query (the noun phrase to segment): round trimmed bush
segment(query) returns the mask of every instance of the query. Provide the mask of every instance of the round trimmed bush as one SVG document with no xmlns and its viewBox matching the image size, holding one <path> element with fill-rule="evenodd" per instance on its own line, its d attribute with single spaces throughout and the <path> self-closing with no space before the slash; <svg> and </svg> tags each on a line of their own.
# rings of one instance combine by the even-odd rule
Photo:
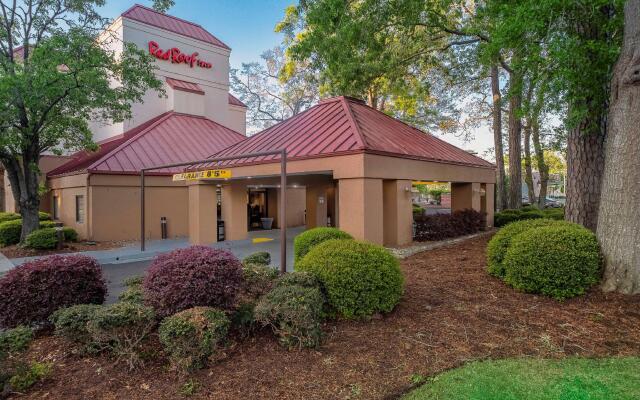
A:
<svg viewBox="0 0 640 400">
<path fill-rule="evenodd" d="M 317 347 L 320 343 L 322 335 L 321 324 L 323 315 L 324 297 L 319 288 L 280 284 L 260 299 L 255 308 L 255 320 L 266 326 L 270 326 L 279 339 L 280 343 L 287 347 Z"/>
<path fill-rule="evenodd" d="M 10 328 L 18 325 L 45 324 L 49 316 L 57 309 L 77 304 L 102 304 L 108 289 L 102 274 L 102 269 L 95 259 L 81 255 L 55 255 L 27 262 L 11 270 L 0 278 L 0 328 Z"/>
<path fill-rule="evenodd" d="M 49 319 L 55 328 L 55 334 L 70 341 L 84 345 L 88 345 L 91 341 L 91 336 L 88 331 L 87 326 L 88 321 L 92 319 L 94 315 L 102 306 L 97 304 L 80 304 L 59 309 L 52 314 Z"/>
<path fill-rule="evenodd" d="M 487 261 L 489 274 L 500 278 L 504 278 L 505 272 L 502 263 L 512 239 L 519 234 L 529 229 L 556 224 L 560 222 L 548 219 L 532 219 L 513 222 L 502 228 L 495 234 L 489 242 L 487 248 Z"/>
<path fill-rule="evenodd" d="M 294 240 L 294 263 L 296 263 L 300 260 L 315 246 L 325 241 L 333 239 L 353 239 L 353 237 L 349 234 L 336 228 L 326 227 L 319 227 L 317 228 L 309 229 L 296 236 Z"/>
<path fill-rule="evenodd" d="M 55 228 L 56 226 L 56 222 L 48 220 L 43 220 L 45 221 L 40 221 L 39 225 L 40 229 L 47 228 Z"/>
<path fill-rule="evenodd" d="M 547 218 L 557 220 L 564 220 L 564 208 L 549 208 L 542 211 L 544 212 L 545 218 Z"/>
<path fill-rule="evenodd" d="M 225 309 L 232 308 L 237 293 L 241 286 L 243 278 L 243 272 L 241 263 L 233 254 L 225 250 L 215 249 L 204 246 L 192 246 L 185 249 L 180 249 L 159 255 L 155 258 L 144 279 L 143 286 L 145 304 L 153 307 L 159 316 L 166 317 L 180 311 L 197 306 L 204 306 Z"/>
<path fill-rule="evenodd" d="M 52 218 L 50 214 L 45 212 L 40 211 L 39 214 L 39 220 L 42 221 L 48 221 L 52 220 Z"/>
<path fill-rule="evenodd" d="M 187 371 L 203 367 L 208 357 L 212 355 L 223 343 L 229 330 L 230 322 L 224 312 L 211 307 L 195 307 L 180 312 L 164 319 L 160 325 L 158 333 L 161 342 L 170 359 L 173 366 L 178 370 Z"/>
<path fill-rule="evenodd" d="M 57 241 L 57 234 L 55 228 L 44 228 L 31 232 L 26 238 L 24 244 L 27 247 L 34 249 L 52 249 L 56 247 Z"/>
<path fill-rule="evenodd" d="M 580 295 L 600 280 L 601 275 L 599 246 L 594 233 L 583 227 L 576 224 L 566 223 L 560 223 L 555 225 L 532 228 L 521 233 L 513 238 L 503 261 L 505 272 L 505 282 L 518 289 L 532 293 L 538 293 L 558 299 L 563 299 Z"/>
<path fill-rule="evenodd" d="M 19 243 L 22 229 L 22 219 L 15 219 L 0 223 L 0 245 L 7 246 Z"/>
<path fill-rule="evenodd" d="M 340 315 L 345 318 L 351 319 L 368 317 L 378 312 L 390 312 L 399 301 L 403 293 L 403 276 L 397 259 L 388 251 L 380 246 L 360 241 L 334 239 L 322 243 L 316 246 L 294 267 L 298 270 L 310 272 L 317 276 L 325 289 L 329 305 Z"/>
</svg>

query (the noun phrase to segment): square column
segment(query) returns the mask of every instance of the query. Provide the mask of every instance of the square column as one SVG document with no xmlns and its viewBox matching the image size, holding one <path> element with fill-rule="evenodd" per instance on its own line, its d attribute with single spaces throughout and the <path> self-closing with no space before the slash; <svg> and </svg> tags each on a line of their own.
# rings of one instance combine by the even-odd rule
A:
<svg viewBox="0 0 640 400">
<path fill-rule="evenodd" d="M 480 195 L 481 183 L 451 183 L 451 212 L 467 209 L 471 209 L 481 212 L 481 197 Z"/>
<path fill-rule="evenodd" d="M 411 180 L 383 180 L 383 237 L 385 246 L 396 246 L 411 243 L 412 239 L 412 228 L 413 218 L 412 211 Z"/>
<path fill-rule="evenodd" d="M 355 238 L 359 240 L 365 240 L 373 243 L 382 245 L 384 240 L 383 235 L 383 188 L 382 179 L 366 178 L 355 178 L 351 179 L 340 179 L 338 182 L 338 193 L 339 199 L 338 204 L 339 228 L 349 233 Z"/>
<path fill-rule="evenodd" d="M 217 214 L 216 185 L 194 184 L 189 186 L 189 235 L 190 243 L 196 245 L 202 245 L 217 242 Z"/>
<path fill-rule="evenodd" d="M 491 184 L 487 183 L 482 185 L 485 193 L 482 203 L 483 205 L 482 209 L 486 214 L 486 226 L 491 229 L 494 225 L 494 218 L 495 196 L 495 184 Z"/>
<path fill-rule="evenodd" d="M 233 183 L 228 185 L 222 186 L 222 200 L 221 204 L 222 214 L 222 219 L 225 225 L 225 240 L 242 240 L 247 239 L 248 235 L 247 207 L 248 199 L 247 188 L 245 184 Z"/>
</svg>

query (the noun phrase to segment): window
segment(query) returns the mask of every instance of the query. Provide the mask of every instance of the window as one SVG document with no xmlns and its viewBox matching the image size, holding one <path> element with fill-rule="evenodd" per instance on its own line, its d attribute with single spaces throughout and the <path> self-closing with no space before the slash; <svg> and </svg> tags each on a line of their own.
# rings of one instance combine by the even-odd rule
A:
<svg viewBox="0 0 640 400">
<path fill-rule="evenodd" d="M 79 223 L 83 223 L 84 221 L 84 211 L 85 207 L 84 202 L 84 196 L 82 195 L 78 195 L 75 197 L 76 209 L 76 222 Z"/>
<path fill-rule="evenodd" d="M 54 220 L 58 220 L 59 218 L 59 196 L 53 196 L 52 215 Z"/>
</svg>

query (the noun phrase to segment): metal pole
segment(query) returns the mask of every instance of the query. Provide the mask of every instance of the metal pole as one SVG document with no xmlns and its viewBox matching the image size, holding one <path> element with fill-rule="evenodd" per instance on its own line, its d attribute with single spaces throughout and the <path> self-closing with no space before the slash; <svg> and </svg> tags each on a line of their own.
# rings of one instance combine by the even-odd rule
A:
<svg viewBox="0 0 640 400">
<path fill-rule="evenodd" d="M 287 272 L 287 262 L 286 247 L 287 243 L 286 234 L 287 223 L 286 218 L 286 197 L 287 187 L 286 164 L 286 159 L 287 155 L 286 150 L 283 149 L 281 153 L 281 198 L 280 207 L 281 233 L 280 242 L 281 261 L 280 272 L 283 274 Z"/>
<path fill-rule="evenodd" d="M 141 233 L 140 231 L 141 236 L 140 240 L 141 244 L 141 251 L 145 251 L 145 170 L 141 170 L 140 178 L 141 176 L 140 188 L 141 212 Z"/>
</svg>

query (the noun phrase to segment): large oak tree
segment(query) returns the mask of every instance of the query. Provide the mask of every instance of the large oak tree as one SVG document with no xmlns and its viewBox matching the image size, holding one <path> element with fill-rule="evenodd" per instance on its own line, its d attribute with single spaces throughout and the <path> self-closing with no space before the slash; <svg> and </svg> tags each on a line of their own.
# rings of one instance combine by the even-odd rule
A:
<svg viewBox="0 0 640 400">
<path fill-rule="evenodd" d="M 608 121 L 608 134 L 605 144 L 605 160 L 600 208 L 598 221 L 597 234 L 605 261 L 605 270 L 603 288 L 633 294 L 640 293 L 640 170 L 638 166 L 640 162 L 640 0 L 628 0 L 625 7 L 625 16 L 624 39 L 621 55 L 615 67 L 611 87 L 611 100 Z"/>
</svg>

